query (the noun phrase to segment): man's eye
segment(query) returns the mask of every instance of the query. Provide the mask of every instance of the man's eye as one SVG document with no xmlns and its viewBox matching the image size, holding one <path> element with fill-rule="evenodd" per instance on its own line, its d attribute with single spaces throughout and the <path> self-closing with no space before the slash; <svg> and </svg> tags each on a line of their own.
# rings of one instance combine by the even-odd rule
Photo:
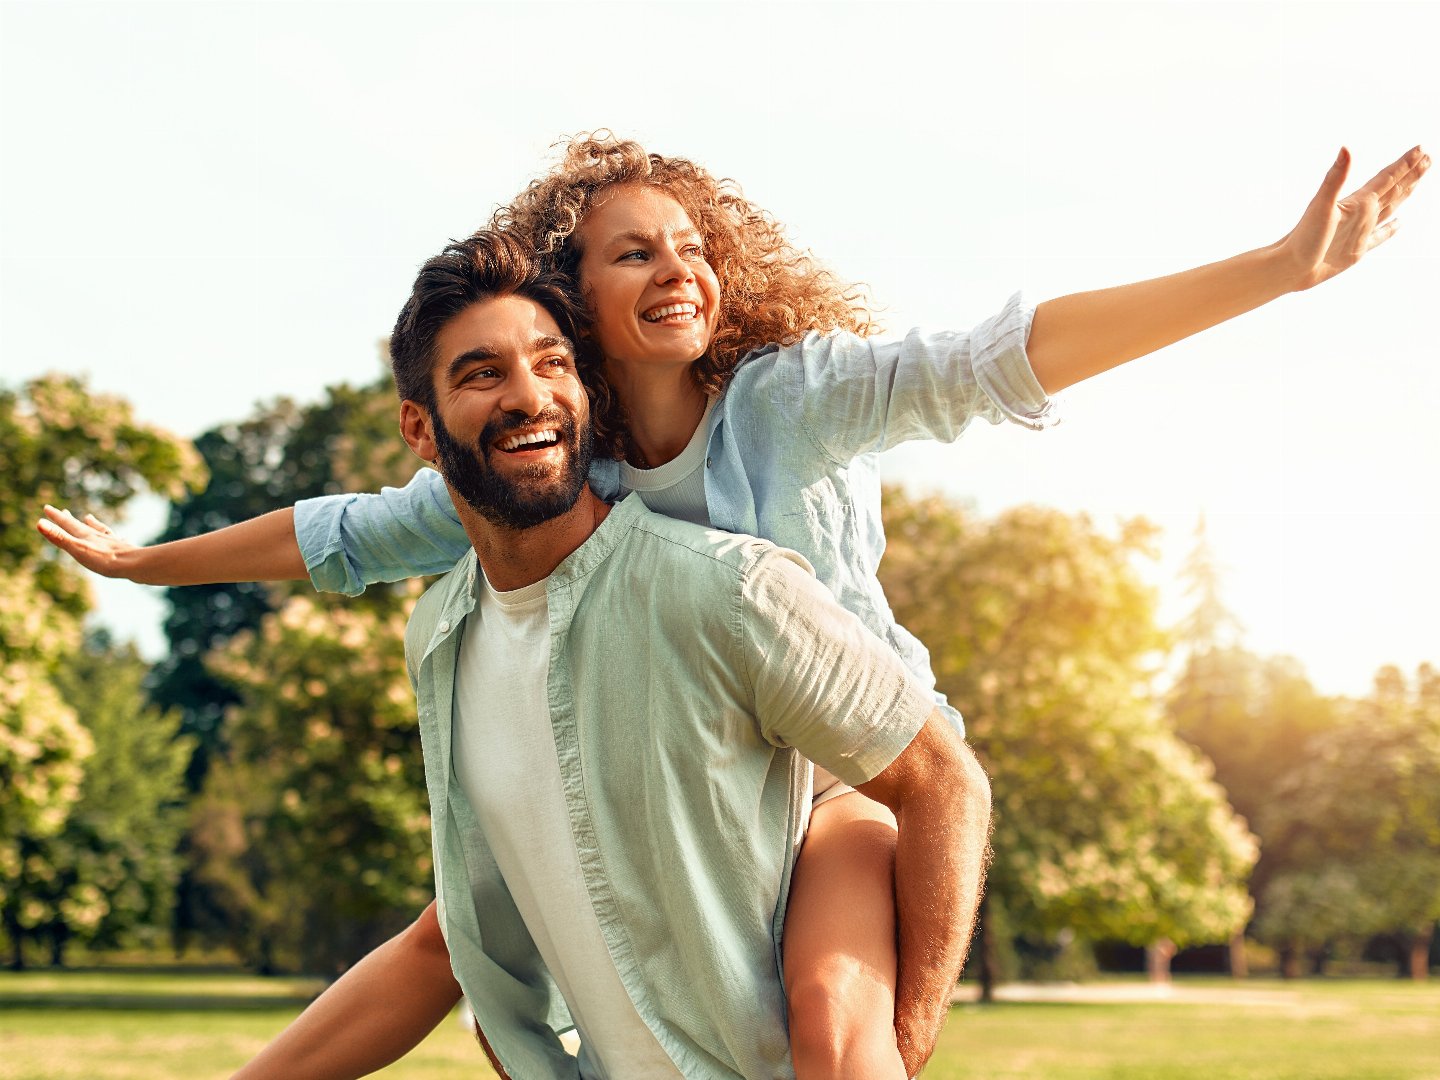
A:
<svg viewBox="0 0 1440 1080">
<path fill-rule="evenodd" d="M 570 364 L 569 359 L 562 356 L 548 357 L 543 361 L 543 365 L 549 370 L 568 371 Z"/>
<path fill-rule="evenodd" d="M 634 250 L 622 254 L 617 261 L 641 261 L 647 257 L 646 252 L 639 250 Z"/>
</svg>

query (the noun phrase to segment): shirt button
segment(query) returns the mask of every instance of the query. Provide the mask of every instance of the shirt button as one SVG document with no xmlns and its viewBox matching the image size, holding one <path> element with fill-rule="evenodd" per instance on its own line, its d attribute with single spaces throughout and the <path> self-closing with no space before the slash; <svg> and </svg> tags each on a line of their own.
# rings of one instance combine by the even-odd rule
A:
<svg viewBox="0 0 1440 1080">
<path fill-rule="evenodd" d="M 707 455 L 706 462 L 706 467 L 708 468 L 712 467 L 712 458 Z"/>
<path fill-rule="evenodd" d="M 439 629 L 442 634 L 449 633 L 451 625 L 448 620 L 444 620 L 439 624 Z"/>
</svg>

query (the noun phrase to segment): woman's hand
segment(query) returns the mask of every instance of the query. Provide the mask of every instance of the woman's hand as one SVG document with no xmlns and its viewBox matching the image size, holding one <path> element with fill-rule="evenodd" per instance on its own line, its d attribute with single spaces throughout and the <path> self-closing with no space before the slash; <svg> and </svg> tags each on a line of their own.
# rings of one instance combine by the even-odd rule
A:
<svg viewBox="0 0 1440 1080">
<path fill-rule="evenodd" d="M 293 508 L 283 509 L 209 533 L 161 544 L 142 546 L 128 542 L 91 514 L 79 520 L 68 511 L 46 505 L 37 529 L 44 538 L 89 570 L 106 577 L 121 578 L 147 585 L 169 586 L 256 581 L 304 580 L 308 574 L 295 534 Z"/>
<path fill-rule="evenodd" d="M 82 521 L 69 512 L 46 504 L 44 508 L 45 518 L 36 523 L 38 531 L 52 544 L 69 555 L 88 570 L 106 577 L 142 580 L 133 576 L 138 570 L 137 557 L 142 548 L 127 541 L 113 532 L 111 528 L 93 515 L 87 514 Z"/>
<path fill-rule="evenodd" d="M 1275 246 L 1293 272 L 1294 291 L 1306 290 L 1353 266 L 1366 252 L 1388 239 L 1397 229 L 1396 208 L 1408 197 L 1430 165 L 1430 157 L 1417 145 L 1349 196 L 1339 198 L 1350 167 L 1350 152 L 1343 147 L 1297 226 Z"/>
</svg>

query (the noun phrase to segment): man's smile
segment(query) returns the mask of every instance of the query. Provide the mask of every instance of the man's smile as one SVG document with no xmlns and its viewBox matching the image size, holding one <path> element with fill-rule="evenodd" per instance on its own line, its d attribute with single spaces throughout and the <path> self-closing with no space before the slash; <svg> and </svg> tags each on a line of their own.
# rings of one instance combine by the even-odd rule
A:
<svg viewBox="0 0 1440 1080">
<path fill-rule="evenodd" d="M 547 450 L 557 445 L 560 441 L 560 432 L 554 428 L 516 434 L 500 440 L 495 444 L 497 449 L 508 454 L 527 453 L 535 453 Z"/>
</svg>

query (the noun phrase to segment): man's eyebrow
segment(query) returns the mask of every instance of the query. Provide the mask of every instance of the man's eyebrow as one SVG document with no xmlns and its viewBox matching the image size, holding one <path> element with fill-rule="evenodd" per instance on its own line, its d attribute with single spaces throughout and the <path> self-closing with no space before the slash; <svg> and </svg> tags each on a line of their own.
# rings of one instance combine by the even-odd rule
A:
<svg viewBox="0 0 1440 1080">
<path fill-rule="evenodd" d="M 565 350 L 573 355 L 575 351 L 573 343 L 565 336 L 545 335 L 533 340 L 530 351 L 537 352 L 559 348 Z"/>
<path fill-rule="evenodd" d="M 479 346 L 457 356 L 450 361 L 446 370 L 447 378 L 452 379 L 459 374 L 465 368 L 474 363 L 492 362 L 499 358 L 499 352 L 487 346 Z"/>
<path fill-rule="evenodd" d="M 460 374 L 464 369 L 473 364 L 495 362 L 501 358 L 501 351 L 486 345 L 480 345 L 453 358 L 447 366 L 446 377 L 452 380 Z M 541 335 L 533 340 L 529 346 L 532 354 L 555 349 L 562 349 L 571 355 L 575 356 L 575 349 L 571 340 L 562 335 Z"/>
</svg>

